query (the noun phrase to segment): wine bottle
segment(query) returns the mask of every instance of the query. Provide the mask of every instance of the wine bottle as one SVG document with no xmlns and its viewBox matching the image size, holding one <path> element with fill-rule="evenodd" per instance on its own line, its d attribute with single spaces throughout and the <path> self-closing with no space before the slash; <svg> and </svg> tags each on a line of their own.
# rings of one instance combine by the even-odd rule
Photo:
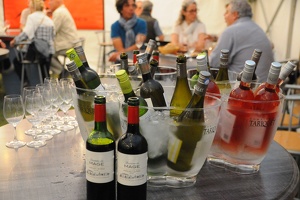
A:
<svg viewBox="0 0 300 200">
<path fill-rule="evenodd" d="M 153 79 L 150 72 L 150 68 L 147 59 L 147 54 L 145 53 L 141 53 L 137 55 L 138 63 L 140 70 L 142 73 L 143 83 L 140 88 L 140 95 L 145 99 L 150 97 L 153 107 L 164 107 L 166 106 L 166 102 L 164 96 L 164 90 L 161 84 L 157 81 Z"/>
<path fill-rule="evenodd" d="M 147 44 L 147 46 L 145 52 L 147 56 L 147 61 L 149 62 L 152 55 L 153 50 L 157 48 L 156 41 L 151 39 L 150 38 Z"/>
<path fill-rule="evenodd" d="M 127 200 L 131 199 L 146 200 L 147 192 L 147 176 L 148 144 L 145 138 L 141 134 L 139 130 L 139 97 L 130 97 L 127 102 L 128 104 L 128 120 L 127 131 L 119 139 L 117 146 L 117 177 L 117 200 Z"/>
<path fill-rule="evenodd" d="M 228 68 L 229 50 L 225 49 L 222 49 L 220 55 L 220 66 L 217 75 L 215 79 L 215 81 L 219 88 L 221 93 L 225 93 L 225 94 L 230 92 L 231 90 L 231 86 L 229 82 L 228 69 Z"/>
<path fill-rule="evenodd" d="M 182 110 L 186 107 L 190 100 L 192 95 L 191 91 L 188 84 L 187 78 L 186 61 L 187 61 L 186 57 L 182 54 L 181 54 L 177 56 L 176 62 L 177 74 L 176 83 L 173 95 L 171 99 L 170 106 L 175 108 L 170 110 L 170 116 L 177 116 L 181 114 Z M 178 108 L 180 109 L 175 109 Z"/>
<path fill-rule="evenodd" d="M 157 61 L 159 65 L 159 51 L 158 50 L 154 50 L 152 54 L 152 59 L 157 60 Z"/>
<path fill-rule="evenodd" d="M 94 117 L 95 121 L 94 125 L 94 129 L 89 135 L 86 141 L 86 160 L 87 200 L 96 200 L 101 199 L 112 200 L 116 199 L 115 188 L 115 177 L 114 173 L 115 165 L 114 167 L 115 147 L 115 143 L 113 135 L 107 130 L 106 117 L 106 98 L 103 96 L 96 96 L 94 99 Z"/>
<path fill-rule="evenodd" d="M 207 64 L 207 55 L 205 53 L 201 53 L 196 57 L 197 63 L 197 70 L 202 71 L 209 71 Z M 212 75 L 211 75 L 209 84 L 208 85 L 206 92 L 209 93 L 214 94 L 218 96 L 220 95 L 220 91 L 217 84 L 216 84 Z"/>
<path fill-rule="evenodd" d="M 155 74 L 158 70 L 158 64 L 159 64 L 157 60 L 153 59 L 152 58 L 149 64 L 150 64 L 150 69 L 151 77 L 154 79 Z"/>
<path fill-rule="evenodd" d="M 74 61 L 80 72 L 84 81 L 90 89 L 102 90 L 106 89 L 102 86 L 99 75 L 93 70 L 84 67 L 82 62 L 79 57 L 74 48 L 70 48 L 66 53 L 69 59 Z"/>
<path fill-rule="evenodd" d="M 89 89 L 87 85 L 84 81 L 79 70 L 76 65 L 74 61 L 69 61 L 71 62 L 66 63 L 67 69 L 69 72 L 77 88 L 88 89 Z M 76 91 L 79 92 L 79 90 Z"/>
<path fill-rule="evenodd" d="M 256 73 L 256 68 L 261 56 L 262 52 L 260 49 L 254 49 L 251 59 L 253 61 L 257 64 L 255 64 L 254 74 L 253 72 L 252 82 L 257 82 L 257 77 L 255 71 Z M 243 71 L 239 73 L 237 77 L 237 80 L 240 81 L 242 76 Z"/>
<path fill-rule="evenodd" d="M 133 65 L 135 65 L 137 61 L 137 57 L 136 56 L 140 53 L 139 50 L 133 50 Z"/>
<path fill-rule="evenodd" d="M 120 55 L 120 68 L 123 69 L 128 73 L 128 54 L 126 52 L 122 52 Z"/>
<path fill-rule="evenodd" d="M 278 80 L 279 75 L 281 68 L 281 64 L 278 62 L 272 62 L 267 79 L 266 83 L 265 81 L 265 86 L 259 90 L 255 92 L 255 100 L 260 101 L 276 101 L 274 102 L 270 102 L 270 103 L 266 105 L 265 104 L 259 105 L 261 104 L 256 105 L 256 109 L 258 110 L 269 111 L 277 110 L 278 106 L 279 106 L 279 102 L 275 100 L 279 100 L 279 95 L 276 91 L 276 87 Z"/>
<path fill-rule="evenodd" d="M 121 89 L 125 99 L 126 104 L 128 100 L 128 98 L 133 97 L 137 97 L 132 88 L 128 75 L 125 70 L 121 70 L 117 71 L 116 74 L 115 74 L 117 78 Z M 148 105 L 146 101 L 141 97 L 139 97 L 139 105 L 145 107 L 149 106 Z M 145 108 L 140 108 L 139 111 L 139 116 L 143 116 L 147 111 L 147 109 Z M 127 115 L 127 106 L 125 111 L 124 109 L 125 115 L 126 117 Z"/>
<path fill-rule="evenodd" d="M 296 67 L 296 65 L 290 61 L 289 61 L 283 66 L 282 66 L 277 83 L 276 88 L 276 92 L 279 93 L 280 91 L 280 87 L 284 81 L 291 73 Z M 255 93 L 255 94 L 260 90 L 265 87 L 266 82 L 265 84 L 265 82 L 261 84 L 256 88 Z"/>
<path fill-rule="evenodd" d="M 204 119 L 204 111 L 203 109 L 206 90 L 207 86 L 209 82 L 210 73 L 206 71 L 201 71 L 199 76 L 198 81 L 194 88 L 194 92 L 193 95 L 184 111 L 178 116 L 176 123 L 176 129 L 173 136 L 172 134 L 169 139 L 168 150 L 168 158 L 167 165 L 172 169 L 178 171 L 189 171 L 192 167 L 192 161 L 195 150 L 198 142 L 202 137 L 203 132 L 205 128 Z"/>
<path fill-rule="evenodd" d="M 89 65 L 86 58 L 83 47 L 82 46 L 78 46 L 73 48 L 75 49 L 75 50 L 82 63 L 84 67 L 88 68 L 94 71 Z"/>
</svg>

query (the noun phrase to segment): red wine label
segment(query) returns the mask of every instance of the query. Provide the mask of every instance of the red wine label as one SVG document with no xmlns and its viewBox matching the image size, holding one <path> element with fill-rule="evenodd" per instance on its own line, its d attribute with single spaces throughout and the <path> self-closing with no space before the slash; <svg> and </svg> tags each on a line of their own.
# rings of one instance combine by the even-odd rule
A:
<svg viewBox="0 0 300 200">
<path fill-rule="evenodd" d="M 137 106 L 128 106 L 128 123 L 131 124 L 138 124 L 139 122 L 139 107 Z"/>
<path fill-rule="evenodd" d="M 87 150 L 86 151 L 86 179 L 91 182 L 96 183 L 105 183 L 110 182 L 114 180 L 114 151 L 104 152 L 95 152 Z"/>
<path fill-rule="evenodd" d="M 120 184 L 128 186 L 137 186 L 146 183 L 147 179 L 147 163 L 148 157 L 147 152 L 142 154 L 131 155 L 120 153 L 122 152 L 117 152 L 117 169 L 118 173 L 117 176 L 117 180 Z"/>
<path fill-rule="evenodd" d="M 95 104 L 95 121 L 98 122 L 102 122 L 106 121 L 106 108 L 105 104 Z"/>
</svg>

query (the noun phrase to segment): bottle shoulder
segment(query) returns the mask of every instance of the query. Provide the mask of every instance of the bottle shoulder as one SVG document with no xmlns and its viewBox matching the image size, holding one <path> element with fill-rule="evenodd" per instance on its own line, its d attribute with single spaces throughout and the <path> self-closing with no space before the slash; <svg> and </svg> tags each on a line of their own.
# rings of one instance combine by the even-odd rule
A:
<svg viewBox="0 0 300 200">
<path fill-rule="evenodd" d="M 136 154 L 144 153 L 148 151 L 148 144 L 145 138 L 145 137 L 140 134 L 126 132 L 119 138 L 118 143 L 118 151 L 123 152 L 121 153 Z"/>
</svg>

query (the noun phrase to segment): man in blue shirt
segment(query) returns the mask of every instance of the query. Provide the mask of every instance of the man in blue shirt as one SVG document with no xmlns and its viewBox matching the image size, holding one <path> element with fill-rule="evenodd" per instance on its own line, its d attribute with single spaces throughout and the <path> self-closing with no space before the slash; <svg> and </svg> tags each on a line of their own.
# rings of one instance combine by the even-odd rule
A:
<svg viewBox="0 0 300 200">
<path fill-rule="evenodd" d="M 136 38 L 142 38 L 138 42 L 142 43 L 145 41 L 147 32 L 147 25 L 145 21 L 139 18 L 135 14 L 135 9 L 136 7 L 135 0 L 117 0 L 116 5 L 117 10 L 120 14 L 120 19 L 112 24 L 111 29 L 111 36 L 114 47 L 116 51 L 110 54 L 109 61 L 116 62 L 114 61 L 118 60 L 121 52 L 131 52 L 139 48 L 136 45 Z"/>
<path fill-rule="evenodd" d="M 228 26 L 221 35 L 215 48 L 212 52 L 210 56 L 210 67 L 219 67 L 220 55 L 221 49 L 229 49 L 229 70 L 234 71 L 239 73 L 243 70 L 245 61 L 251 59 L 252 54 L 254 49 L 258 49 L 262 50 L 262 54 L 260 60 L 257 65 L 256 71 L 255 72 L 258 78 L 258 82 L 264 82 L 267 80 L 268 72 L 272 62 L 274 61 L 272 49 L 272 45 L 264 32 L 256 23 L 251 20 L 252 15 L 252 11 L 250 6 L 246 0 L 232 0 L 226 7 L 226 11 L 224 15 L 225 20 Z"/>
</svg>

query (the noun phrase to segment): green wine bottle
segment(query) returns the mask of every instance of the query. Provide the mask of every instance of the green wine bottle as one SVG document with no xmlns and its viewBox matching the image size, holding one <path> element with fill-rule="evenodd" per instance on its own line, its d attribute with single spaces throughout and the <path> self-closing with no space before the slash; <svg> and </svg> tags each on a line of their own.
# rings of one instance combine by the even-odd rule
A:
<svg viewBox="0 0 300 200">
<path fill-rule="evenodd" d="M 178 171 L 189 171 L 192 167 L 192 161 L 193 157 L 198 141 L 200 141 L 202 137 L 203 131 L 205 130 L 204 117 L 204 101 L 205 97 L 206 89 L 208 85 L 211 74 L 206 71 L 201 71 L 198 80 L 197 85 L 195 85 L 193 95 L 190 101 L 183 112 L 180 114 L 175 122 L 176 128 L 173 135 L 170 135 L 168 149 L 168 160 L 167 165 L 172 169 Z"/>
<path fill-rule="evenodd" d="M 84 50 L 82 46 L 76 46 L 78 47 L 74 47 L 74 49 L 76 52 L 78 56 L 82 62 L 82 63 L 84 66 L 85 67 L 89 69 L 94 71 L 89 65 L 87 61 L 86 56 Z"/>
<path fill-rule="evenodd" d="M 120 69 L 124 69 L 127 73 L 128 75 L 128 54 L 126 52 L 122 52 L 120 55 Z"/>
<path fill-rule="evenodd" d="M 147 194 L 147 171 L 148 149 L 148 145 L 147 141 L 144 136 L 140 133 L 139 118 L 139 97 L 130 97 L 128 100 L 128 115 L 127 130 L 119 139 L 117 145 L 117 198 L 119 200 L 130 200 L 128 199 L 146 200 Z"/>
<path fill-rule="evenodd" d="M 94 200 L 98 199 L 113 200 L 115 199 L 115 176 L 114 172 L 115 166 L 114 167 L 115 149 L 116 149 L 113 135 L 107 130 L 106 117 L 106 98 L 103 96 L 96 96 L 94 99 L 95 120 L 94 125 L 94 129 L 89 135 L 86 141 L 86 160 L 87 200 Z"/>
<path fill-rule="evenodd" d="M 67 69 L 69 72 L 77 88 L 88 89 L 89 89 L 87 85 L 84 81 L 81 74 L 74 61 L 69 61 L 71 62 L 66 63 Z M 76 91 L 79 92 L 79 90 Z"/>
<path fill-rule="evenodd" d="M 171 99 L 170 106 L 175 108 L 171 109 L 170 112 L 170 116 L 177 116 L 181 114 L 182 110 L 186 107 L 190 100 L 192 95 L 191 91 L 188 84 L 187 78 L 186 61 L 187 61 L 186 57 L 182 54 L 178 55 L 176 60 L 177 64 L 176 63 L 177 70 L 177 74 L 176 83 L 173 95 Z M 180 109 L 176 109 L 176 108 L 178 108 Z"/>
<path fill-rule="evenodd" d="M 197 64 L 196 70 L 197 70 L 196 74 L 194 74 L 191 78 L 190 83 L 190 87 L 193 88 L 194 88 L 195 84 L 196 85 L 199 75 L 200 71 L 208 71 L 208 69 L 204 68 L 204 66 L 202 64 L 202 59 L 207 58 L 205 52 L 203 53 L 204 52 L 200 53 L 199 53 L 197 57 L 196 56 Z"/>
<path fill-rule="evenodd" d="M 157 81 L 153 79 L 150 72 L 150 68 L 147 59 L 147 55 L 146 53 L 142 53 L 137 55 L 138 64 L 140 69 L 142 73 L 143 83 L 140 88 L 140 95 L 145 99 L 150 97 L 153 107 L 164 107 L 166 106 L 166 102 L 164 96 L 164 90 L 161 84 Z"/>
<path fill-rule="evenodd" d="M 225 49 L 222 49 L 220 55 L 220 66 L 217 75 L 215 79 L 216 84 L 217 84 L 219 89 L 222 94 L 229 94 L 231 90 L 231 87 L 228 74 L 228 66 L 229 54 L 229 50 Z"/>
<path fill-rule="evenodd" d="M 128 75 L 124 69 L 117 71 L 116 74 L 115 74 L 119 82 L 119 84 L 125 99 L 126 104 L 128 100 L 128 98 L 132 97 L 136 97 L 136 95 L 133 90 L 129 79 Z M 139 105 L 143 107 L 139 109 L 139 116 L 143 116 L 147 111 L 147 109 L 145 107 L 148 107 L 147 102 L 141 97 L 139 97 Z M 124 107 L 123 110 L 125 114 L 126 117 L 127 115 L 127 105 L 125 109 Z"/>
<path fill-rule="evenodd" d="M 70 48 L 66 53 L 69 59 L 74 61 L 80 72 L 84 81 L 90 89 L 102 90 L 106 89 L 102 86 L 99 75 L 93 70 L 90 69 L 83 66 L 83 64 L 79 57 L 74 48 Z"/>
</svg>

